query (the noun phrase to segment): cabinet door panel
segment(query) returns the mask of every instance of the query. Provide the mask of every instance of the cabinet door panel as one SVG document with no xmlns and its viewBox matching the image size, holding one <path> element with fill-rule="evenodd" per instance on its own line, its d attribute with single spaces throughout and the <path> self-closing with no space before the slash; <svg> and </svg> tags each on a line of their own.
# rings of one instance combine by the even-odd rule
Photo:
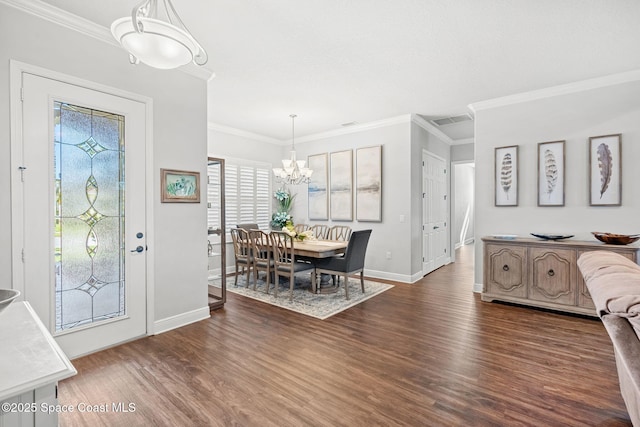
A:
<svg viewBox="0 0 640 427">
<path fill-rule="evenodd" d="M 530 248 L 531 270 L 529 280 L 529 298 L 535 300 L 570 305 L 575 305 L 576 297 L 576 251 L 572 250 L 537 248 Z"/>
<path fill-rule="evenodd" d="M 487 292 L 493 294 L 509 295 L 509 296 L 526 298 L 527 293 L 526 288 L 526 248 L 519 246 L 509 246 L 487 245 L 488 263 Z"/>
<path fill-rule="evenodd" d="M 595 310 L 595 306 L 589 292 L 585 282 L 581 273 L 578 268 L 577 275 L 577 287 L 578 297 L 577 306 L 585 308 L 591 308 Z M 621 255 L 635 262 L 636 260 L 635 253 L 625 252 L 616 252 Z M 578 250 L 578 258 L 583 254 L 592 251 L 590 250 Z"/>
</svg>

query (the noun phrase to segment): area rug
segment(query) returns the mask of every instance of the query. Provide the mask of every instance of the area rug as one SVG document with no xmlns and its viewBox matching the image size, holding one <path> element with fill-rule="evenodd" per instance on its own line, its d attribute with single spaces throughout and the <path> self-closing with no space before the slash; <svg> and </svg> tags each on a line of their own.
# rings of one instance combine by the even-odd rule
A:
<svg viewBox="0 0 640 427">
<path fill-rule="evenodd" d="M 234 275 L 227 279 L 227 291 L 319 319 L 323 320 L 371 298 L 393 287 L 393 285 L 369 280 L 365 280 L 365 294 L 362 293 L 359 278 L 349 278 L 349 293 L 350 299 L 346 301 L 344 288 L 342 282 L 339 290 L 335 293 L 327 294 L 314 294 L 309 291 L 311 284 L 310 277 L 296 275 L 293 301 L 289 301 L 289 282 L 281 277 L 277 299 L 273 294 L 274 289 L 272 283 L 269 290 L 269 294 L 265 294 L 265 280 L 258 279 L 256 291 L 253 290 L 253 277 L 250 281 L 249 287 L 245 288 L 246 276 L 239 276 L 237 286 L 234 286 Z"/>
</svg>

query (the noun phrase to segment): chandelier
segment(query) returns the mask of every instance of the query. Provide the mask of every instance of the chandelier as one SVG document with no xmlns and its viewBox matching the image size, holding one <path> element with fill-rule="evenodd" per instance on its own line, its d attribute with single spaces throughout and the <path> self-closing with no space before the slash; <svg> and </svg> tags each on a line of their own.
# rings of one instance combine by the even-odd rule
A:
<svg viewBox="0 0 640 427">
<path fill-rule="evenodd" d="M 277 183 L 279 183 L 295 185 L 303 183 L 309 183 L 313 171 L 305 166 L 305 160 L 296 160 L 295 141 L 295 129 L 294 122 L 296 117 L 295 113 L 290 115 L 292 122 L 292 149 L 290 153 L 290 159 L 283 159 L 282 162 L 283 168 L 273 168 L 273 172 Z"/>
<path fill-rule="evenodd" d="M 178 15 L 170 0 L 159 0 L 164 9 L 163 13 L 158 14 L 158 0 L 144 0 L 134 7 L 130 17 L 125 17 L 115 20 L 111 26 L 111 32 L 115 38 L 130 55 L 130 63 L 135 64 L 142 62 L 152 67 L 162 69 L 173 69 L 193 61 L 196 65 L 204 65 L 208 59 L 206 52 L 190 33 Z"/>
</svg>

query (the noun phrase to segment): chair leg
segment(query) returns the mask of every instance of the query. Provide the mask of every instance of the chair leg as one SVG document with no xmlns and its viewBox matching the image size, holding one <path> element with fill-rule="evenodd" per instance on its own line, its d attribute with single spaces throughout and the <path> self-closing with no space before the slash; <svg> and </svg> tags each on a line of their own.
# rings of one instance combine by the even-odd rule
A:
<svg viewBox="0 0 640 427">
<path fill-rule="evenodd" d="M 239 274 L 238 264 L 236 262 L 235 268 L 236 266 L 235 270 L 234 283 L 234 287 L 237 287 L 238 276 Z"/>
<path fill-rule="evenodd" d="M 250 266 L 247 265 L 246 282 L 245 288 L 248 288 L 250 281 L 250 276 L 251 270 Z"/>
<path fill-rule="evenodd" d="M 317 285 L 316 280 L 317 282 L 317 275 L 315 270 L 316 269 L 312 270 L 311 277 L 312 293 L 315 294 L 317 293 Z"/>
<path fill-rule="evenodd" d="M 361 288 L 363 293 L 365 293 L 364 281 L 363 276 L 363 271 L 361 271 L 360 274 Z"/>
<path fill-rule="evenodd" d="M 279 285 L 280 281 L 280 276 L 277 271 L 274 271 L 274 297 L 277 298 Z"/>
<path fill-rule="evenodd" d="M 348 276 L 345 273 L 344 280 L 345 291 L 346 299 L 348 300 L 350 299 L 349 296 Z"/>
<path fill-rule="evenodd" d="M 290 301 L 294 300 L 293 299 L 293 294 L 295 282 L 295 277 L 293 273 L 291 273 L 290 276 Z"/>
<path fill-rule="evenodd" d="M 266 273 L 265 282 L 266 280 L 266 293 L 268 294 L 269 289 L 270 285 L 270 270 L 269 266 L 267 266 Z"/>
<path fill-rule="evenodd" d="M 254 265 L 253 270 L 253 276 L 254 280 L 253 289 L 255 292 L 257 283 L 258 276 L 258 272 Z"/>
</svg>

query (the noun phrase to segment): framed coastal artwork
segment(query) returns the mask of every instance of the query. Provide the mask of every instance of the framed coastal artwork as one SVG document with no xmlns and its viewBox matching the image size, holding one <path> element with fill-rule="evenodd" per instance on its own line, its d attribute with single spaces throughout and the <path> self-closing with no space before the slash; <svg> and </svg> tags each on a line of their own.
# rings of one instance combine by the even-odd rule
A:
<svg viewBox="0 0 640 427">
<path fill-rule="evenodd" d="M 518 206 L 518 145 L 497 147 L 496 146 L 494 154 L 495 172 L 494 171 L 495 189 L 495 206 Z"/>
<path fill-rule="evenodd" d="M 610 135 L 598 136 L 589 138 L 589 184 L 590 206 L 621 206 L 621 201 L 622 186 L 621 179 L 622 175 L 621 170 L 622 165 L 621 158 L 621 134 L 614 134 Z"/>
<path fill-rule="evenodd" d="M 310 220 L 328 220 L 329 214 L 328 173 L 328 154 L 325 153 L 308 156 L 308 164 L 309 168 L 314 171 L 311 177 L 308 186 L 308 215 Z"/>
<path fill-rule="evenodd" d="M 382 221 L 382 145 L 356 149 L 356 220 L 378 222 Z"/>
<path fill-rule="evenodd" d="M 331 220 L 338 221 L 353 221 L 353 172 L 352 168 L 353 158 L 353 150 L 346 150 L 344 151 L 334 152 L 330 154 L 330 206 Z"/>
<path fill-rule="evenodd" d="M 161 203 L 200 203 L 200 172 L 195 172 L 167 169 L 161 169 Z"/>
<path fill-rule="evenodd" d="M 538 206 L 564 206 L 565 190 L 565 141 L 541 142 L 538 146 Z"/>
</svg>

